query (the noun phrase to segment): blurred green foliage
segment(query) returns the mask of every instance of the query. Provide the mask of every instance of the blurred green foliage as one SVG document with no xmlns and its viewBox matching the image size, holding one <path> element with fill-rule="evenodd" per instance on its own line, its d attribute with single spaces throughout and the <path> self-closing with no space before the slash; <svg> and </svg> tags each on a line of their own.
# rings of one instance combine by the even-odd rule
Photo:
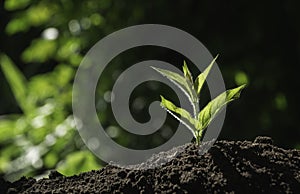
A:
<svg viewBox="0 0 300 194">
<path fill-rule="evenodd" d="M 89 152 L 78 150 L 75 149 L 76 139 L 74 120 L 70 114 L 71 106 L 71 97 L 72 93 L 70 81 L 74 76 L 74 69 L 67 65 L 62 64 L 58 66 L 51 72 L 31 77 L 29 82 L 7 56 L 2 55 L 0 59 L 2 70 L 22 111 L 20 114 L 8 115 L 2 116 L 0 122 L 0 138 L 2 147 L 1 148 L 0 171 L 6 173 L 9 180 L 22 174 L 35 175 L 34 171 L 38 170 L 40 173 L 44 170 L 56 168 L 61 172 L 67 175 L 78 173 L 84 170 L 86 171 L 100 167 L 95 157 Z"/>
<path fill-rule="evenodd" d="M 22 64 L 41 64 L 51 60 L 56 62 L 51 65 L 53 69 L 44 73 L 36 73 L 27 80 L 25 75 L 19 70 L 20 65 L 16 66 L 8 56 L 2 54 L 0 62 L 2 71 L 20 109 L 14 113 L 1 116 L 0 123 L 0 156 L 0 171 L 7 179 L 12 180 L 24 175 L 32 176 L 45 173 L 49 170 L 55 168 L 63 174 L 70 175 L 89 170 L 100 168 L 100 162 L 90 151 L 82 150 L 84 146 L 75 130 L 73 118 L 71 113 L 72 81 L 75 74 L 75 67 L 79 65 L 82 58 L 80 50 L 90 37 L 77 37 L 79 31 L 101 25 L 102 19 L 100 15 L 94 11 L 96 1 L 90 1 L 81 5 L 75 3 L 71 1 L 31 1 L 7 0 L 3 3 L 7 14 L 12 13 L 11 18 L 7 21 L 4 32 L 10 36 L 22 33 L 31 33 L 31 30 L 42 30 L 41 35 L 31 39 L 29 43 L 18 56 Z M 81 8 L 80 14 L 74 18 L 74 7 Z"/>
<path fill-rule="evenodd" d="M 72 84 L 76 70 L 85 53 L 99 40 L 110 33 L 127 26 L 145 23 L 156 23 L 174 26 L 186 31 L 198 38 L 214 55 L 221 53 L 218 63 L 228 88 L 247 83 L 248 87 L 241 99 L 230 107 L 220 138 L 235 139 L 252 139 L 258 135 L 271 135 L 277 144 L 286 147 L 295 147 L 300 145 L 300 132 L 297 122 L 299 116 L 297 106 L 300 96 L 295 90 L 299 84 L 298 73 L 295 69 L 300 62 L 300 50 L 299 1 L 210 1 L 187 0 L 175 2 L 170 0 L 158 1 L 87 0 L 83 1 L 67 0 L 6 0 L 0 2 L 0 50 L 1 56 L 0 87 L 1 91 L 0 124 L 0 173 L 8 179 L 12 180 L 24 175 L 33 176 L 47 173 L 50 169 L 57 169 L 66 175 L 70 175 L 84 171 L 100 168 L 104 164 L 86 148 L 74 127 L 71 106 Z M 153 59 L 164 60 L 180 68 L 185 57 L 171 50 L 152 47 L 130 49 L 113 59 L 100 78 L 95 102 L 101 123 L 105 126 L 107 133 L 120 144 L 130 147 L 148 148 L 162 143 L 172 135 L 178 123 L 169 118 L 162 130 L 150 136 L 141 138 L 130 134 L 120 128 L 111 111 L 109 100 L 111 88 L 118 75 L 130 65 L 143 60 Z M 159 100 L 159 93 L 170 99 L 176 99 L 175 93 L 167 86 L 154 82 L 150 82 L 141 85 L 132 93 L 131 110 L 134 118 L 142 123 L 148 120 L 147 106 L 154 100 Z M 192 72 L 199 73 L 195 68 L 191 67 Z"/>
</svg>

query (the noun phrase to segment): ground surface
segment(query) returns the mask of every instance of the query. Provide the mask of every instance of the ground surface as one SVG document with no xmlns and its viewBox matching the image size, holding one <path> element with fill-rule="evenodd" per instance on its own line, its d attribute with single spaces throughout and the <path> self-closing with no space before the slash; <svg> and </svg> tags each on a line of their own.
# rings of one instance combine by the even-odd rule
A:
<svg viewBox="0 0 300 194">
<path fill-rule="evenodd" d="M 10 193 L 119 193 L 128 193 L 132 194 L 137 193 L 223 193 L 227 192 L 244 193 L 300 193 L 300 150 L 284 150 L 273 145 L 271 139 L 266 137 L 257 137 L 254 142 L 244 141 L 217 141 L 211 149 L 204 155 L 199 154 L 199 148 L 192 144 L 188 144 L 174 149 L 168 153 L 162 153 L 156 157 L 165 157 L 170 154 L 179 149 L 185 149 L 182 153 L 178 154 L 174 159 L 159 168 L 144 170 L 129 170 L 110 165 L 100 170 L 93 171 L 70 177 L 65 177 L 56 172 L 51 173 L 48 178 L 37 181 L 31 178 L 27 179 L 23 178 L 16 182 L 12 183 L 1 181 L 0 191 Z"/>
</svg>

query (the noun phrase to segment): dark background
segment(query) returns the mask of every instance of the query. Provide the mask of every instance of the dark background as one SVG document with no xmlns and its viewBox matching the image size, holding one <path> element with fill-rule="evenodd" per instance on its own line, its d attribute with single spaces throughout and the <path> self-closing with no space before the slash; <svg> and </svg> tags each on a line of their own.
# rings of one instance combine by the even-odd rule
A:
<svg viewBox="0 0 300 194">
<path fill-rule="evenodd" d="M 300 148 L 300 131 L 297 123 L 298 117 L 299 82 L 297 69 L 300 64 L 300 5 L 299 1 L 214 1 L 200 1 L 196 0 L 174 1 L 118 1 L 98 0 L 77 1 L 65 0 L 46 1 L 18 0 L 1 1 L 0 14 L 0 52 L 9 56 L 29 81 L 34 79 L 37 75 L 50 82 L 53 77 L 45 76 L 57 71 L 62 65 L 66 69 L 70 68 L 73 76 L 81 59 L 91 46 L 99 40 L 110 33 L 128 26 L 147 23 L 163 24 L 173 26 L 188 32 L 202 42 L 214 56 L 219 54 L 218 63 L 227 88 L 231 88 L 242 83 L 247 83 L 247 87 L 239 100 L 228 106 L 226 119 L 219 139 L 244 140 L 253 140 L 256 135 L 267 135 L 272 137 L 277 145 L 286 148 Z M 100 81 L 101 87 L 96 95 L 100 98 L 113 84 L 112 73 L 117 68 L 121 70 L 139 61 L 150 59 L 166 60 L 180 68 L 184 57 L 177 53 L 161 48 L 148 47 L 129 50 L 114 59 L 111 63 L 111 67 Z M 38 167 L 26 166 L 32 170 L 14 172 L 7 170 L 6 163 L 17 158 L 23 154 L 24 150 L 2 160 L 1 172 L 8 177 L 21 174 L 34 175 L 41 174 L 50 169 L 57 168 L 61 165 L 60 161 L 67 162 L 66 158 L 79 150 L 87 154 L 87 150 L 80 140 L 75 130 L 67 139 L 72 138 L 68 150 L 64 152 L 53 151 L 51 145 L 46 152 L 41 154 L 43 165 Z M 18 114 L 20 118 L 24 112 L 15 98 L 10 86 L 1 70 L 0 73 L 1 102 L 0 115 Z M 146 142 L 135 137 L 130 137 L 121 131 L 115 139 L 121 143 L 130 146 L 142 146 L 150 147 L 166 140 L 158 134 Z M 50 42 L 55 44 L 53 48 L 43 41 L 41 37 L 42 32 L 49 27 L 55 27 L 59 32 L 59 36 Z M 110 108 L 106 108 L 106 115 L 100 118 L 107 127 L 118 125 L 113 121 Z M 7 147 L 17 144 L 13 136 L 5 138 L 0 142 L 3 154 Z M 70 99 L 63 101 L 62 119 L 71 116 Z M 152 92 L 149 96 L 147 87 L 142 88 L 135 93 L 148 96 L 152 99 L 157 99 L 158 92 Z M 95 164 L 82 169 L 62 170 L 65 174 L 70 174 L 99 167 Z M 136 112 L 136 120 L 147 120 L 146 107 Z M 41 106 L 49 98 L 58 99 L 62 98 L 50 93 L 42 98 L 37 105 Z M 79 43 L 69 51 L 62 55 L 60 51 L 73 42 Z M 61 96 L 71 90 L 72 78 L 66 81 L 66 91 L 62 89 Z M 46 165 L 49 152 L 56 157 L 52 165 Z M 56 126 L 43 128 L 45 132 L 40 138 L 44 138 L 49 131 L 53 131 Z M 79 24 L 79 30 L 71 30 L 72 21 Z M 2 119 L 17 122 L 16 118 L 3 116 Z M 104 164 L 97 159 L 89 155 L 98 164 Z M 170 127 L 176 126 L 176 122 L 170 121 Z M 10 24 L 15 20 L 20 22 L 14 25 Z M 160 90 L 168 87 L 160 85 Z M 34 45 L 40 41 L 40 47 Z M 25 137 L 29 129 L 23 133 Z M 58 120 L 57 125 L 64 120 Z M 134 145 L 130 142 L 139 142 Z M 50 119 L 49 123 L 54 121 Z"/>
</svg>

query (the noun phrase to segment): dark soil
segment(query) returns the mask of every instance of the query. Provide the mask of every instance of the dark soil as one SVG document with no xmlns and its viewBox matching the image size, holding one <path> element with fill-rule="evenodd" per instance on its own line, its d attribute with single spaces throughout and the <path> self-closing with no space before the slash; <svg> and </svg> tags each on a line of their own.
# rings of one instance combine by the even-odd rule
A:
<svg viewBox="0 0 300 194">
<path fill-rule="evenodd" d="M 169 162 L 158 168 L 143 170 L 131 170 L 125 169 L 111 165 L 108 165 L 100 170 L 92 171 L 69 177 L 65 177 L 57 172 L 52 172 L 49 177 L 37 181 L 32 178 L 22 178 L 18 181 L 12 183 L 1 181 L 1 190 L 5 193 L 128 193 L 132 194 L 137 193 L 224 193 L 228 192 L 237 193 L 300 193 L 300 150 L 287 150 L 274 146 L 271 139 L 267 137 L 257 137 L 254 142 L 244 141 L 217 141 L 211 149 L 204 155 L 199 154 L 199 148 L 193 144 L 189 144 L 176 148 L 169 152 L 160 154 L 159 157 L 164 157 L 180 148 L 185 150 Z"/>
</svg>

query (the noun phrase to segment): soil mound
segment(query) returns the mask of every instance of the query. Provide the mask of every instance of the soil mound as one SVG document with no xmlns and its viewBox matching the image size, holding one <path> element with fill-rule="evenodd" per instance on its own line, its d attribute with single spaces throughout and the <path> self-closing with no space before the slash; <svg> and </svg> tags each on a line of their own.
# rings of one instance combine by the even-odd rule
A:
<svg viewBox="0 0 300 194">
<path fill-rule="evenodd" d="M 217 141 L 209 151 L 202 156 L 199 152 L 199 147 L 193 144 L 188 144 L 172 149 L 171 154 L 177 149 L 185 149 L 173 159 L 159 168 L 143 170 L 133 170 L 125 169 L 112 165 L 108 165 L 100 170 L 92 171 L 69 177 L 65 177 L 57 172 L 52 172 L 49 177 L 37 181 L 32 178 L 22 178 L 18 181 L 11 183 L 0 180 L 1 190 L 5 193 L 128 193 L 132 194 L 137 193 L 224 193 L 228 192 L 243 193 L 300 193 L 300 150 L 286 150 L 273 145 L 271 138 L 267 137 L 257 137 L 254 142 L 246 141 Z M 169 152 L 159 153 L 159 157 L 166 157 Z"/>
</svg>

